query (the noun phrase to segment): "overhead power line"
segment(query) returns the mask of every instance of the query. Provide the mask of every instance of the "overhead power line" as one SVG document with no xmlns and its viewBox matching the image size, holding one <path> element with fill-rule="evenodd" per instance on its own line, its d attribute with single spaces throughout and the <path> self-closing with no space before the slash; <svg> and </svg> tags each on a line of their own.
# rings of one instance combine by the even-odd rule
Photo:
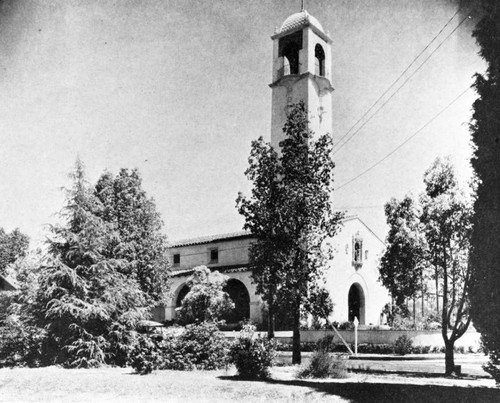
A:
<svg viewBox="0 0 500 403">
<path fill-rule="evenodd" d="M 353 178 L 335 189 L 339 190 L 348 185 L 352 183 L 367 173 L 382 163 L 412 139 L 424 130 L 428 126 L 433 122 L 442 114 L 448 109 L 460 98 L 468 91 L 471 89 L 468 87 L 463 91 L 435 115 L 426 123 L 419 129 L 410 136 L 406 138 L 403 142 L 390 152 L 377 162 Z"/>
<path fill-rule="evenodd" d="M 367 123 L 398 93 L 401 88 L 405 86 L 408 81 L 421 69 L 434 54 L 468 18 L 468 15 L 463 18 L 459 23 L 432 51 L 422 62 L 382 104 L 376 109 L 374 113 L 365 120 L 363 124 L 359 127 L 348 137 L 346 141 L 340 144 L 343 139 L 351 132 L 353 128 L 357 126 L 383 98 L 408 71 L 411 67 L 429 47 L 450 23 L 460 11 L 460 8 L 448 21 L 438 33 L 414 59 L 408 66 L 388 88 L 384 92 L 365 113 L 341 138 L 337 143 L 336 146 L 341 145 L 333 152 L 332 156 L 339 152 Z"/>
</svg>

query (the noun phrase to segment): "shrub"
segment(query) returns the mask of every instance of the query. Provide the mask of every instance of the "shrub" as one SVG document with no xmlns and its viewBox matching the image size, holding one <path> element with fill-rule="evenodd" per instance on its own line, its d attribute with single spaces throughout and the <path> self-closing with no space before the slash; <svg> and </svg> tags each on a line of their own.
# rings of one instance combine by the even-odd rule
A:
<svg viewBox="0 0 500 403">
<path fill-rule="evenodd" d="M 316 349 L 314 350 L 333 351 L 334 345 L 334 339 L 335 339 L 334 335 L 327 335 L 320 339 L 316 344 Z"/>
<path fill-rule="evenodd" d="M 358 344 L 358 351 L 359 353 L 370 354 L 392 354 L 393 352 L 393 346 L 388 344 L 373 344 L 370 343 L 366 344 Z"/>
<path fill-rule="evenodd" d="M 147 374 L 157 369 L 188 370 L 198 369 L 203 370 L 210 370 L 222 368 L 228 364 L 228 344 L 223 335 L 218 330 L 216 324 L 203 322 L 195 325 L 188 325 L 180 335 L 138 335 L 137 343 L 133 351 L 131 365 L 138 374 Z"/>
<path fill-rule="evenodd" d="M 258 337 L 254 337 L 255 326 L 248 324 L 243 326 L 238 339 L 232 346 L 230 352 L 230 361 L 235 364 L 239 375 L 244 378 L 265 378 L 269 377 L 269 369 L 273 364 L 276 349 L 275 342 L 266 338 Z"/>
<path fill-rule="evenodd" d="M 231 300 L 228 293 L 223 290 L 228 278 L 228 277 L 216 271 L 212 272 L 205 266 L 199 266 L 194 268 L 194 272 L 187 282 L 190 289 L 182 301 L 182 304 L 176 315 L 177 321 L 181 324 L 185 324 L 200 323 L 206 321 L 216 321 L 229 312 L 234 308 L 234 304 Z"/>
<path fill-rule="evenodd" d="M 346 378 L 347 376 L 346 365 L 344 360 L 331 354 L 324 350 L 319 350 L 314 352 L 311 358 L 311 361 L 305 368 L 301 369 L 297 375 L 298 378 Z"/>
<path fill-rule="evenodd" d="M 43 329 L 33 326 L 27 325 L 14 315 L 7 317 L 0 329 L 0 366 L 6 366 L 10 367 L 19 366 L 37 366 L 41 364 L 42 352 L 42 347 L 46 334 Z"/>
<path fill-rule="evenodd" d="M 342 330 L 354 330 L 354 323 L 352 322 L 347 321 L 338 324 L 334 323 L 334 327 L 336 325 L 337 329 Z"/>
<path fill-rule="evenodd" d="M 414 354 L 427 354 L 431 352 L 431 346 L 419 345 L 417 346 L 413 346 L 411 352 Z"/>
<path fill-rule="evenodd" d="M 132 353 L 131 365 L 137 373 L 143 375 L 151 373 L 154 370 L 158 369 L 162 361 L 162 350 L 160 346 L 161 336 L 156 335 L 138 334 L 137 337 L 135 346 Z"/>
<path fill-rule="evenodd" d="M 179 350 L 190 362 L 196 369 L 210 370 L 222 368 L 227 365 L 228 355 L 228 343 L 221 332 L 218 329 L 216 324 L 207 322 L 199 324 L 188 325 L 184 333 L 179 336 Z"/>
<path fill-rule="evenodd" d="M 398 337 L 394 343 L 394 352 L 397 354 L 401 355 L 405 355 L 411 353 L 412 349 L 412 341 L 407 335 L 403 335 L 399 337 Z"/>
</svg>

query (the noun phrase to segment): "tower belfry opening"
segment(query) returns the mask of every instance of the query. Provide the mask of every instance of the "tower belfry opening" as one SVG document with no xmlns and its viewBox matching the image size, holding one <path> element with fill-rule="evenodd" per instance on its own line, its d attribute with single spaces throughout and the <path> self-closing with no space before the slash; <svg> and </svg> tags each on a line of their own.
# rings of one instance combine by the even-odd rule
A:
<svg viewBox="0 0 500 403">
<path fill-rule="evenodd" d="M 302 31 L 299 31 L 295 33 L 284 37 L 280 39 L 279 44 L 279 54 L 283 59 L 283 65 L 281 77 L 292 74 L 299 74 L 299 53 L 302 48 L 302 44 L 303 40 Z"/>
<path fill-rule="evenodd" d="M 315 49 L 315 74 L 320 76 L 324 76 L 325 74 L 325 53 L 321 45 L 320 44 L 316 44 Z"/>
</svg>

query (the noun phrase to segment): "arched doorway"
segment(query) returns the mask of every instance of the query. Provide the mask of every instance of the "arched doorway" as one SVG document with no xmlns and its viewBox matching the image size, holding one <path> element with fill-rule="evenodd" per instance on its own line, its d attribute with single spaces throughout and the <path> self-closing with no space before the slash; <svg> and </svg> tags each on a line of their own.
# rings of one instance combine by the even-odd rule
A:
<svg viewBox="0 0 500 403">
<path fill-rule="evenodd" d="M 242 282 L 236 279 L 229 279 L 223 289 L 229 296 L 235 305 L 235 307 L 230 313 L 226 314 L 224 318 L 228 324 L 231 323 L 236 323 L 250 318 L 250 297 L 246 287 Z"/>
<path fill-rule="evenodd" d="M 364 293 L 362 287 L 357 283 L 353 283 L 349 290 L 348 297 L 348 320 L 352 322 L 356 316 L 359 320 L 359 324 L 365 324 L 365 298 Z"/>
<path fill-rule="evenodd" d="M 181 307 L 182 303 L 183 300 L 190 290 L 190 288 L 185 284 L 180 290 L 177 296 L 176 301 L 176 308 L 177 308 Z"/>
</svg>

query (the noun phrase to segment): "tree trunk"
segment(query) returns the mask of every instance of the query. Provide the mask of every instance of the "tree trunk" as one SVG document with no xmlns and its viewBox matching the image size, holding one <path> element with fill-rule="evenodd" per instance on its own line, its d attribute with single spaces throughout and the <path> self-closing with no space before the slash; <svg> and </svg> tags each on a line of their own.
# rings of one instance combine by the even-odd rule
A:
<svg viewBox="0 0 500 403">
<path fill-rule="evenodd" d="M 275 337 L 275 332 L 274 334 L 275 329 L 274 310 L 274 303 L 270 302 L 268 306 L 268 338 L 271 339 Z"/>
<path fill-rule="evenodd" d="M 425 307 L 424 309 L 425 292 L 424 277 L 422 273 L 421 282 L 421 287 L 422 299 L 421 312 L 422 320 L 424 319 L 425 311 L 424 313 Z"/>
<path fill-rule="evenodd" d="M 424 299 L 425 295 L 423 290 L 422 292 L 422 298 L 421 313 L 422 319 L 424 319 L 425 313 L 424 303 Z"/>
<path fill-rule="evenodd" d="M 449 341 L 445 341 L 445 374 L 448 375 L 452 375 L 454 372 L 455 367 L 454 360 L 454 342 Z"/>
<path fill-rule="evenodd" d="M 416 330 L 416 299 L 414 295 L 413 300 L 413 325 Z"/>
<path fill-rule="evenodd" d="M 439 296 L 438 281 L 438 277 L 437 266 L 435 266 L 435 279 L 436 297 L 436 310 L 438 318 L 440 314 L 439 303 Z"/>
<path fill-rule="evenodd" d="M 293 321 L 293 347 L 292 360 L 292 364 L 301 364 L 301 357 L 300 334 L 300 304 L 297 304 L 294 310 Z"/>
</svg>

